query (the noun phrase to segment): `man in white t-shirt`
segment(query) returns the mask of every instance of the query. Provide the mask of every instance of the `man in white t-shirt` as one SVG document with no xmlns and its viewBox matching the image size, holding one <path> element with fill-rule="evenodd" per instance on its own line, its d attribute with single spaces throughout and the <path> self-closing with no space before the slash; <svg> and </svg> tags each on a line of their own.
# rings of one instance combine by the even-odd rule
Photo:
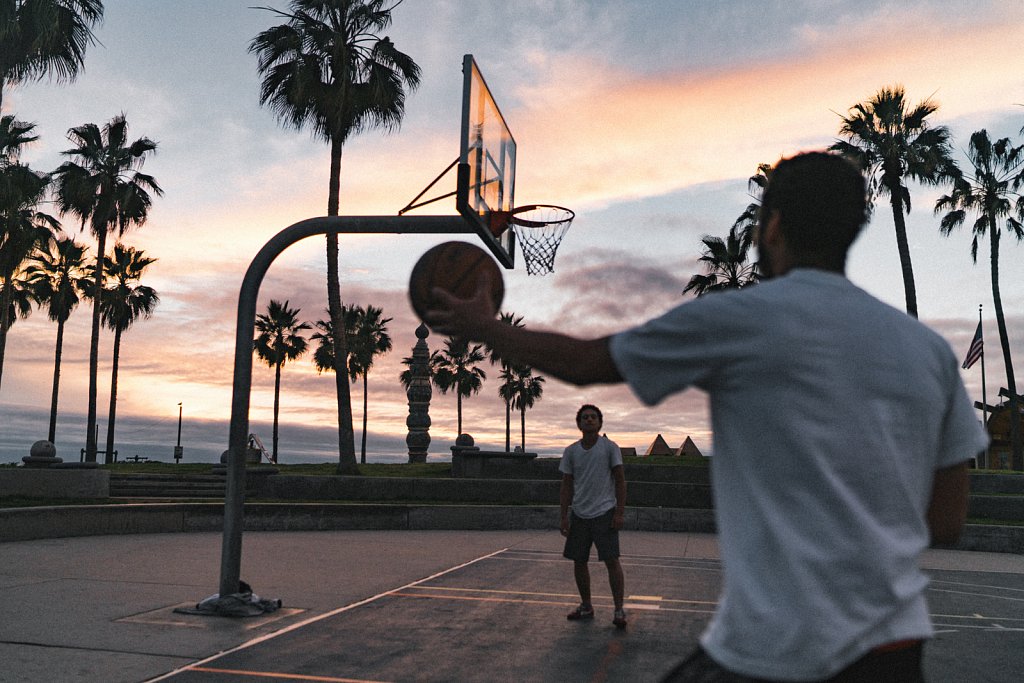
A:
<svg viewBox="0 0 1024 683">
<path fill-rule="evenodd" d="M 845 278 L 846 253 L 866 221 L 866 189 L 863 175 L 843 157 L 816 151 L 779 161 L 764 192 L 757 234 L 762 283 L 744 290 L 711 294 L 683 304 L 638 327 L 609 337 L 589 340 L 503 325 L 492 317 L 485 288 L 467 301 L 440 294 L 445 308 L 429 313 L 428 322 L 437 330 L 487 343 L 498 354 L 574 384 L 627 382 L 638 398 L 649 406 L 692 385 L 709 393 L 715 442 L 712 463 L 713 495 L 724 579 L 718 606 L 693 655 L 667 674 L 665 680 L 734 683 L 757 681 L 822 681 L 872 683 L 922 682 L 922 642 L 933 634 L 917 557 L 931 542 L 952 543 L 959 537 L 966 517 L 968 486 L 967 462 L 985 448 L 988 437 L 978 423 L 959 375 L 957 360 L 946 342 L 924 325 L 868 295 Z"/>
<path fill-rule="evenodd" d="M 619 531 L 623 526 L 626 489 L 621 451 L 615 443 L 599 433 L 603 425 L 603 415 L 595 405 L 585 404 L 577 412 L 576 423 L 582 434 L 582 438 L 566 448 L 559 464 L 562 480 L 560 492 L 561 532 L 566 538 L 563 556 L 574 561 L 574 576 L 582 603 L 566 616 L 570 620 L 588 620 L 594 617 L 590 585 L 589 558 L 592 544 L 597 548 L 598 559 L 606 564 L 614 604 L 613 623 L 617 628 L 625 628 L 627 621 L 624 609 L 624 577 L 619 558 Z"/>
</svg>

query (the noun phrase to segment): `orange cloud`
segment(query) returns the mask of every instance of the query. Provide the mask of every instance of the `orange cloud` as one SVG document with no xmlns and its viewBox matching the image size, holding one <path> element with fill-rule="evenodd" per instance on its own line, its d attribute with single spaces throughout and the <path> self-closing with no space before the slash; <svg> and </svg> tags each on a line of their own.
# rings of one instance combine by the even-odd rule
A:
<svg viewBox="0 0 1024 683">
<path fill-rule="evenodd" d="M 570 58 L 555 62 L 542 82 L 516 93 L 524 104 L 508 114 L 519 145 L 517 200 L 561 200 L 575 207 L 602 205 L 618 200 L 663 194 L 689 185 L 750 175 L 757 164 L 805 148 L 829 145 L 838 129 L 838 115 L 887 84 L 904 83 L 912 102 L 936 94 L 942 121 L 1008 109 L 1024 88 L 1024 51 L 1008 49 L 1024 32 L 1024 19 L 1018 14 L 992 24 L 968 27 L 953 33 L 917 23 L 913 32 L 905 31 L 907 18 L 887 24 L 869 20 L 842 33 L 814 38 L 801 58 L 753 64 L 704 73 L 686 72 L 639 75 L 592 59 Z"/>
</svg>

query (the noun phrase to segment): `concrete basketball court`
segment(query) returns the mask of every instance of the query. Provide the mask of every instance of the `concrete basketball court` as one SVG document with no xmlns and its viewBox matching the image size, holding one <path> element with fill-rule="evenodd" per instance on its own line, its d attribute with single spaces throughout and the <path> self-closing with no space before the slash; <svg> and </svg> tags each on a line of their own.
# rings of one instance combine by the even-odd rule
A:
<svg viewBox="0 0 1024 683">
<path fill-rule="evenodd" d="M 237 683 L 275 681 L 654 681 L 692 647 L 713 609 L 721 577 L 714 535 L 625 531 L 622 538 L 629 625 L 623 632 L 611 625 L 611 601 L 603 564 L 591 562 L 597 618 L 591 622 L 567 622 L 563 616 L 578 602 L 569 561 L 560 558 L 561 538 L 557 532 L 348 531 L 246 533 L 241 574 L 262 597 L 283 599 L 283 609 L 267 616 L 238 619 L 177 614 L 174 607 L 191 605 L 217 589 L 221 534 L 200 533 L 81 537 L 0 544 L 0 592 L 6 608 L 0 627 L 0 681 L 220 681 Z M 938 634 L 925 651 L 929 682 L 1016 681 L 1024 666 L 1024 557 L 1018 555 L 930 550 L 922 562 L 933 581 L 927 595 Z"/>
</svg>

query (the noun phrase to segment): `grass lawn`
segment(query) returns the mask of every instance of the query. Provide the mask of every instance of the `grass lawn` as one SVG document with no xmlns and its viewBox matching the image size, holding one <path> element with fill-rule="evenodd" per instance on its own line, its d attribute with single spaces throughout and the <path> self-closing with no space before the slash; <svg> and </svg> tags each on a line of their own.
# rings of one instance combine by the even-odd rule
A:
<svg viewBox="0 0 1024 683">
<path fill-rule="evenodd" d="M 406 477 L 443 478 L 451 476 L 451 462 L 433 462 L 431 463 L 369 463 L 357 465 L 362 476 L 378 477 Z M 100 466 L 114 473 L 153 474 L 209 474 L 213 463 L 199 463 L 179 464 L 155 461 L 141 463 L 121 462 Z M 320 463 L 267 465 L 263 464 L 251 469 L 275 467 L 281 474 L 296 475 L 337 475 L 337 463 L 331 462 Z M 630 465 L 667 465 L 674 466 L 707 467 L 709 462 L 704 458 L 665 456 L 638 457 L 624 457 L 624 463 Z"/>
</svg>

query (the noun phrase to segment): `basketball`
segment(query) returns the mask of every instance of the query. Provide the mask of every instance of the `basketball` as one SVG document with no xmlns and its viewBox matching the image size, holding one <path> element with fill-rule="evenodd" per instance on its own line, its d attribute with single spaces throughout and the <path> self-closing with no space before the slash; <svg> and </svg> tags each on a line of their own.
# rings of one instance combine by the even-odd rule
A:
<svg viewBox="0 0 1024 683">
<path fill-rule="evenodd" d="M 471 298 L 476 292 L 480 281 L 485 275 L 489 278 L 493 313 L 498 313 L 504 294 L 504 285 L 500 268 L 493 258 L 481 248 L 467 242 L 451 241 L 436 246 L 425 252 L 416 263 L 410 276 L 409 293 L 411 305 L 418 316 L 423 320 L 427 312 L 437 305 L 432 294 L 433 289 L 440 288 L 461 299 Z"/>
</svg>

